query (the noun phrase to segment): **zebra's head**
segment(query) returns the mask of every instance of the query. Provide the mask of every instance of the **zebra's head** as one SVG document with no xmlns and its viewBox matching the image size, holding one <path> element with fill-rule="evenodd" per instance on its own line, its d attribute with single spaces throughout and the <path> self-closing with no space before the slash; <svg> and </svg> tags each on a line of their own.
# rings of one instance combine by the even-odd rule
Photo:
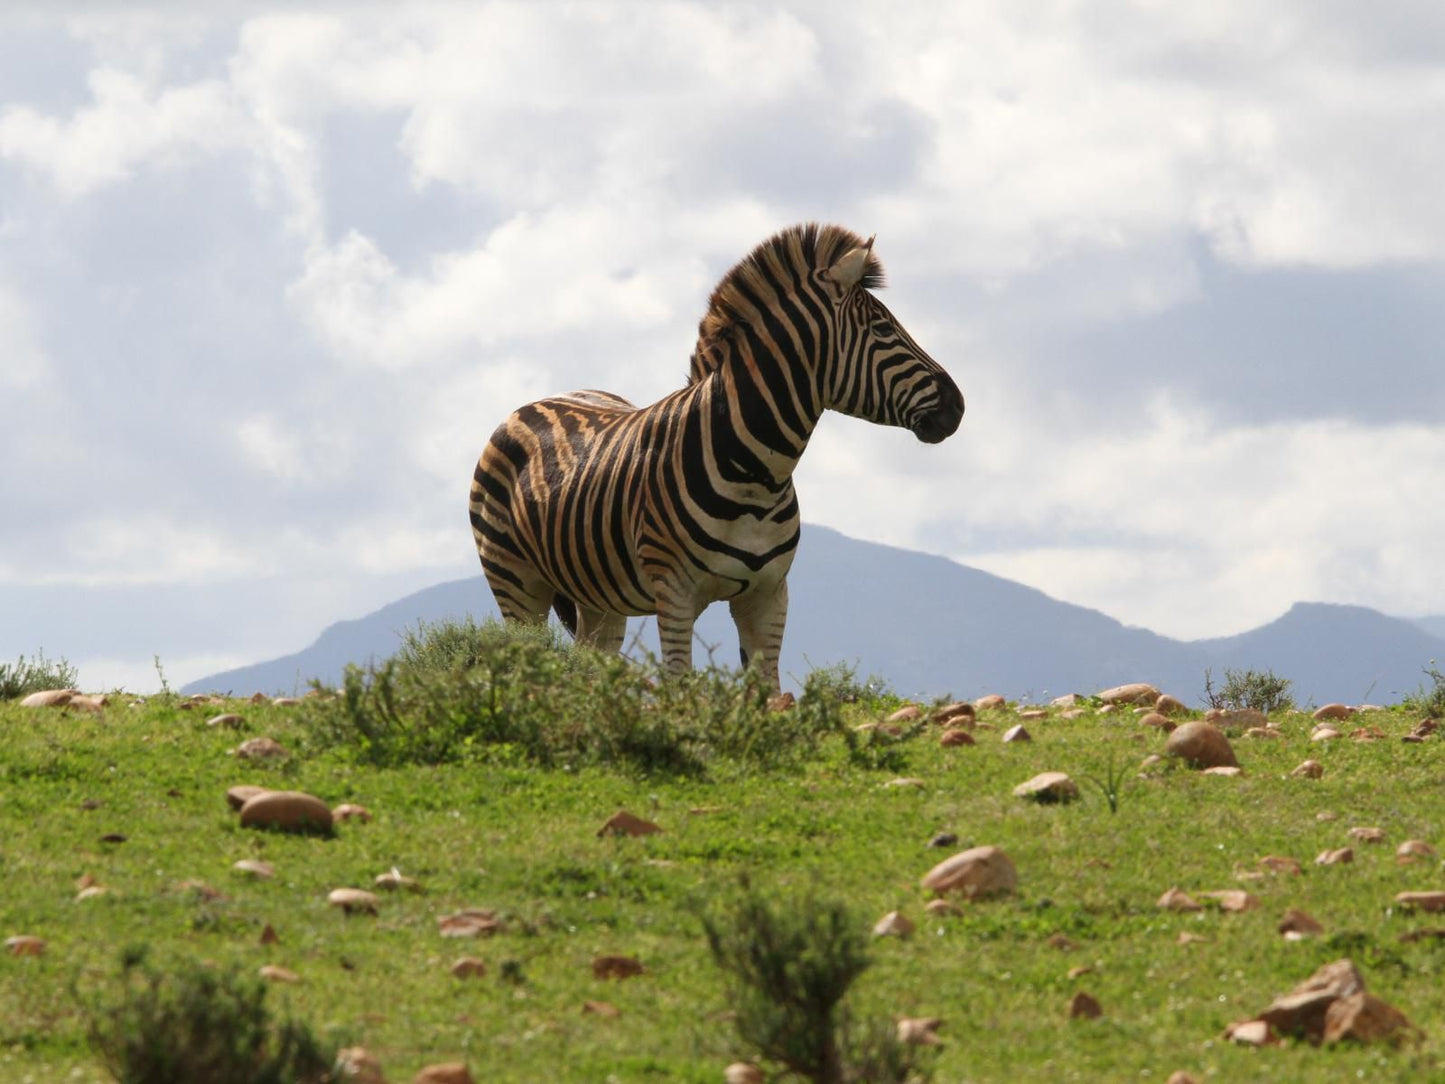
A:
<svg viewBox="0 0 1445 1084">
<path fill-rule="evenodd" d="M 945 370 L 922 349 L 867 287 L 881 285 L 881 268 L 872 251 L 873 238 L 851 248 L 817 276 L 835 311 L 836 350 L 831 357 L 824 357 L 818 374 L 825 407 L 876 423 L 907 428 L 921 441 L 936 444 L 956 432 L 965 411 L 964 396 Z"/>
</svg>

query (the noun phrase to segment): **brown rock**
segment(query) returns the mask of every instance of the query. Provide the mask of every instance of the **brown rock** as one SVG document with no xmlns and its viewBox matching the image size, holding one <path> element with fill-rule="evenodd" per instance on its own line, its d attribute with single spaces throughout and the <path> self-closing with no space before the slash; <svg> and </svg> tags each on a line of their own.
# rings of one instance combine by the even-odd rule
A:
<svg viewBox="0 0 1445 1084">
<path fill-rule="evenodd" d="M 1310 739 L 1313 742 L 1324 742 L 1333 740 L 1340 737 L 1340 732 L 1331 726 L 1325 725 L 1317 728 L 1311 732 Z"/>
<path fill-rule="evenodd" d="M 1046 719 L 1049 716 L 1047 710 L 1041 709 L 1022 709 L 1017 712 L 1017 716 L 1022 720 L 1031 721 Z"/>
<path fill-rule="evenodd" d="M 240 812 L 240 825 L 249 828 L 275 828 L 285 831 L 330 834 L 333 829 L 332 815 L 328 806 L 317 797 L 302 792 L 290 791 L 267 791 L 247 799 Z"/>
<path fill-rule="evenodd" d="M 421 886 L 415 879 L 402 875 L 396 868 L 375 876 L 374 881 L 375 886 L 384 890 L 393 891 L 404 889 L 412 891 L 421 891 Z"/>
<path fill-rule="evenodd" d="M 940 894 L 956 891 L 971 899 L 1012 893 L 1017 885 L 1017 874 L 1013 863 L 1000 848 L 993 846 L 980 846 L 961 852 L 938 864 L 922 878 L 921 886 Z"/>
<path fill-rule="evenodd" d="M 1351 739 L 1356 742 L 1372 742 L 1382 740 L 1386 737 L 1385 733 L 1377 727 L 1360 727 L 1352 731 L 1350 735 Z"/>
<path fill-rule="evenodd" d="M 1065 935 L 1059 932 L 1055 932 L 1045 942 L 1048 947 L 1063 951 L 1073 951 L 1079 946 L 1071 939 Z"/>
<path fill-rule="evenodd" d="M 38 937 L 27 935 L 18 935 L 7 938 L 4 943 L 6 951 L 14 956 L 39 956 L 43 954 L 46 948 L 46 941 Z"/>
<path fill-rule="evenodd" d="M 227 802 L 233 810 L 239 811 L 249 799 L 258 795 L 269 792 L 269 788 L 253 785 L 239 785 L 229 788 L 226 794 Z"/>
<path fill-rule="evenodd" d="M 1053 698 L 1050 702 L 1050 707 L 1064 709 L 1069 709 L 1077 707 L 1080 703 L 1081 697 L 1075 693 L 1069 693 Z"/>
<path fill-rule="evenodd" d="M 1184 714 L 1188 712 L 1188 708 L 1183 702 L 1172 696 L 1166 694 L 1162 694 L 1155 700 L 1154 709 L 1156 713 L 1167 715 Z"/>
<path fill-rule="evenodd" d="M 1006 707 L 1007 702 L 1003 696 L 995 694 L 991 694 L 979 698 L 972 703 L 977 711 L 996 710 Z"/>
<path fill-rule="evenodd" d="M 1147 772 L 1159 764 L 1163 763 L 1164 758 L 1157 754 L 1150 754 L 1141 761 L 1140 768 L 1141 773 Z"/>
<path fill-rule="evenodd" d="M 1351 847 L 1323 851 L 1316 857 L 1315 862 L 1320 865 L 1333 865 L 1353 862 L 1354 854 Z"/>
<path fill-rule="evenodd" d="M 1424 841 L 1411 839 L 1403 842 L 1397 847 L 1396 852 L 1397 857 L 1433 857 L 1436 852 L 1432 846 Z"/>
<path fill-rule="evenodd" d="M 1281 737 L 1281 732 L 1272 726 L 1265 726 L 1263 727 L 1253 727 L 1247 730 L 1244 735 L 1247 738 L 1255 740 L 1275 740 Z"/>
<path fill-rule="evenodd" d="M 100 897 L 109 893 L 110 889 L 105 886 L 97 884 L 92 884 L 81 889 L 76 895 L 75 900 L 79 902 L 88 900 Z"/>
<path fill-rule="evenodd" d="M 1233 889 L 1201 893 L 1205 898 L 1215 901 L 1221 910 L 1234 913 L 1240 913 L 1258 908 L 1260 904 L 1258 897 L 1242 890 Z"/>
<path fill-rule="evenodd" d="M 1349 996 L 1339 998 L 1329 1005 L 1325 1015 L 1323 1037 L 1324 1043 L 1331 1044 L 1347 1039 L 1365 1043 L 1403 1038 L 1407 1033 L 1419 1033 L 1417 1029 L 1400 1010 L 1373 995 L 1361 991 Z"/>
<path fill-rule="evenodd" d="M 1349 837 L 1365 843 L 1382 843 L 1386 837 L 1384 831 L 1377 827 L 1352 827 L 1348 832 Z"/>
<path fill-rule="evenodd" d="M 1445 891 L 1406 891 L 1396 894 L 1395 901 L 1403 907 L 1410 908 L 1418 908 L 1423 911 L 1434 912 L 1445 910 Z"/>
<path fill-rule="evenodd" d="M 873 937 L 894 936 L 904 939 L 908 938 L 915 930 L 915 924 L 899 911 L 891 911 L 878 920 L 872 928 Z"/>
<path fill-rule="evenodd" d="M 449 970 L 452 975 L 459 978 L 483 977 L 487 970 L 485 962 L 478 958 L 470 956 L 463 956 L 454 961 Z"/>
<path fill-rule="evenodd" d="M 279 943 L 279 936 L 271 924 L 267 923 L 264 927 L 259 939 L 259 943 L 263 945 Z"/>
<path fill-rule="evenodd" d="M 900 725 L 918 721 L 922 716 L 922 709 L 915 705 L 907 704 L 891 713 L 884 721 L 891 724 Z"/>
<path fill-rule="evenodd" d="M 356 1046 L 342 1049 L 338 1051 L 335 1071 L 338 1084 L 386 1084 L 379 1060 L 363 1047 Z"/>
<path fill-rule="evenodd" d="M 234 713 L 222 713 L 208 719 L 206 725 L 212 728 L 218 728 L 223 727 L 233 729 L 238 729 L 244 725 L 244 719 L 241 715 Z"/>
<path fill-rule="evenodd" d="M 729 1064 L 724 1071 L 724 1084 L 764 1084 L 765 1078 L 760 1070 L 754 1064 L 743 1062 Z"/>
<path fill-rule="evenodd" d="M 582 1015 L 595 1015 L 607 1018 L 615 1018 L 621 1015 L 620 1009 L 608 1002 L 593 1000 L 584 1000 L 582 1008 Z"/>
<path fill-rule="evenodd" d="M 1019 742 L 1027 742 L 1032 740 L 1031 735 L 1022 724 L 1017 724 L 1006 731 L 1001 740 L 1006 743 Z"/>
<path fill-rule="evenodd" d="M 328 905 L 339 908 L 347 915 L 361 913 L 375 915 L 378 899 L 372 892 L 354 888 L 345 887 L 332 890 L 328 895 Z"/>
<path fill-rule="evenodd" d="M 1332 720 L 1343 720 L 1352 717 L 1355 713 L 1354 709 L 1340 703 L 1330 703 L 1319 708 L 1312 713 L 1312 718 L 1317 721 Z"/>
<path fill-rule="evenodd" d="M 1100 715 L 1104 715 L 1113 713 L 1117 710 L 1117 706 L 1113 704 L 1104 704 L 1096 709 L 1095 714 Z"/>
<path fill-rule="evenodd" d="M 287 751 L 280 743 L 269 737 L 262 736 L 246 740 L 237 747 L 236 754 L 238 758 L 246 760 L 262 760 L 279 758 L 287 755 Z"/>
<path fill-rule="evenodd" d="M 364 806 L 353 803 L 344 803 L 331 810 L 334 821 L 341 822 L 355 820 L 359 823 L 367 823 L 371 821 L 372 815 Z"/>
<path fill-rule="evenodd" d="M 1102 1007 L 1098 1001 L 1086 992 L 1080 991 L 1074 995 L 1069 1004 L 1069 1019 L 1095 1019 L 1101 1017 L 1103 1013 Z"/>
<path fill-rule="evenodd" d="M 1321 763 L 1312 759 L 1307 759 L 1290 772 L 1291 777 L 1296 778 L 1319 779 L 1323 774 L 1323 767 Z"/>
<path fill-rule="evenodd" d="M 1158 689 L 1145 683 L 1131 683 L 1102 690 L 1096 696 L 1106 704 L 1155 704 L 1161 694 Z"/>
<path fill-rule="evenodd" d="M 1159 729 L 1167 734 L 1177 728 L 1177 723 L 1165 715 L 1154 710 L 1141 716 L 1139 720 L 1141 725 Z"/>
<path fill-rule="evenodd" d="M 1190 931 L 1180 931 L 1176 939 L 1176 943 L 1182 946 L 1197 943 L 1208 943 L 1207 939 L 1201 935 Z"/>
<path fill-rule="evenodd" d="M 75 696 L 79 695 L 75 689 L 54 689 L 34 692 L 23 698 L 20 702 L 20 706 L 28 708 L 47 707 L 62 707 L 68 704 Z"/>
<path fill-rule="evenodd" d="M 1198 1084 L 1197 1080 L 1194 1076 L 1183 1070 L 1177 1070 L 1170 1075 L 1165 1084 Z"/>
<path fill-rule="evenodd" d="M 1225 1037 L 1237 1043 L 1244 1045 L 1261 1046 L 1268 1045 L 1277 1041 L 1271 1032 L 1268 1024 L 1262 1020 L 1248 1020 L 1231 1024 L 1226 1028 Z"/>
<path fill-rule="evenodd" d="M 501 929 L 495 911 L 476 908 L 468 908 L 456 913 L 440 916 L 437 921 L 441 937 L 454 938 L 489 936 Z"/>
<path fill-rule="evenodd" d="M 1237 766 L 1217 766 L 1204 769 L 1202 774 L 1214 776 L 1235 777 L 1242 775 L 1242 769 Z"/>
<path fill-rule="evenodd" d="M 622 980 L 643 974 L 645 970 L 641 962 L 631 956 L 617 955 L 599 955 L 592 960 L 592 971 L 594 978 Z"/>
<path fill-rule="evenodd" d="M 1278 927 L 1280 933 L 1287 936 L 1294 934 L 1300 936 L 1317 935 L 1323 932 L 1323 926 L 1310 915 L 1302 910 L 1291 908 L 1285 912 Z"/>
<path fill-rule="evenodd" d="M 925 906 L 925 911 L 931 915 L 938 917 L 954 916 L 962 913 L 957 905 L 946 899 L 936 898 L 928 902 Z"/>
<path fill-rule="evenodd" d="M 1066 773 L 1059 772 L 1046 772 L 1035 776 L 1013 788 L 1014 796 L 1033 800 L 1040 803 L 1066 803 L 1079 797 L 1079 789 Z"/>
<path fill-rule="evenodd" d="M 1060 712 L 1059 717 L 1062 720 L 1072 720 L 1080 718 L 1087 714 L 1087 709 L 1077 708 L 1075 709 L 1070 709 Z"/>
<path fill-rule="evenodd" d="M 1287 874 L 1297 876 L 1302 874 L 1302 869 L 1299 862 L 1292 857 L 1275 855 L 1266 855 L 1259 859 L 1257 864 L 1262 871 L 1278 874 Z"/>
<path fill-rule="evenodd" d="M 975 741 L 969 731 L 959 728 L 951 728 L 944 731 L 939 740 L 941 746 L 949 747 L 963 745 L 974 745 Z"/>
<path fill-rule="evenodd" d="M 476 1084 L 465 1063 L 441 1063 L 424 1067 L 413 1077 L 412 1084 Z"/>
<path fill-rule="evenodd" d="M 252 859 L 244 859 L 233 863 L 232 870 L 259 879 L 269 879 L 274 876 L 274 868 L 271 864 L 264 861 Z"/>
<path fill-rule="evenodd" d="M 270 982 L 295 983 L 299 982 L 300 978 L 298 974 L 286 968 L 276 965 L 264 965 L 257 970 L 260 977 Z"/>
<path fill-rule="evenodd" d="M 1186 912 L 1202 911 L 1202 906 L 1195 900 L 1177 887 L 1171 887 L 1162 895 L 1156 903 L 1156 907 L 1169 910 Z"/>
<path fill-rule="evenodd" d="M 1349 959 L 1342 959 L 1323 966 L 1287 994 L 1276 999 L 1258 1018 L 1283 1035 L 1301 1035 L 1317 1045 L 1323 1035 L 1327 1008 L 1337 999 L 1363 992 L 1364 984 L 1358 971 Z"/>
<path fill-rule="evenodd" d="M 600 837 L 609 836 L 620 836 L 637 837 L 660 833 L 662 829 L 657 825 L 634 815 L 624 810 L 618 810 L 603 825 L 596 834 Z"/>
<path fill-rule="evenodd" d="M 299 706 L 302 702 L 301 698 L 293 697 L 276 697 L 271 702 L 272 705 L 278 707 L 290 707 Z"/>
<path fill-rule="evenodd" d="M 944 726 L 965 727 L 971 728 L 976 718 L 976 710 L 971 703 L 960 701 L 947 704 L 935 709 L 931 717 L 933 723 Z"/>
<path fill-rule="evenodd" d="M 1195 768 L 1206 768 L 1226 766 L 1237 767 L 1238 762 L 1226 737 L 1210 723 L 1200 720 L 1183 723 L 1170 734 L 1165 745 L 1165 755 L 1181 758 Z"/>
<path fill-rule="evenodd" d="M 941 1041 L 936 1033 L 942 1022 L 941 1018 L 900 1018 L 897 1023 L 897 1037 L 899 1042 L 914 1045 L 939 1045 Z"/>
<path fill-rule="evenodd" d="M 1094 972 L 1094 967 L 1087 965 L 1077 965 L 1068 970 L 1067 975 L 1070 980 L 1075 980 L 1082 976 Z"/>
</svg>

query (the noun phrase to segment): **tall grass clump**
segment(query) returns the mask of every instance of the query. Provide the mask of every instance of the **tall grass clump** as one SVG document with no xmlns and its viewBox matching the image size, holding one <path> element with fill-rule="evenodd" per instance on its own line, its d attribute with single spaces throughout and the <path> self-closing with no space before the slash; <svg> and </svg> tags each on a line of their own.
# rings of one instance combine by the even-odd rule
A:
<svg viewBox="0 0 1445 1084">
<path fill-rule="evenodd" d="M 28 661 L 22 654 L 14 665 L 0 663 L 0 700 L 20 697 L 42 690 L 74 688 L 78 681 L 78 671 L 65 660 L 46 660 L 43 651 L 39 651 L 34 659 Z"/>
<path fill-rule="evenodd" d="M 636 661 L 564 643 L 555 629 L 465 621 L 420 626 L 407 636 L 399 653 L 379 666 L 347 669 L 338 698 L 308 707 L 312 735 L 320 744 L 347 749 L 362 762 L 383 766 L 519 760 L 545 766 L 620 765 L 648 772 L 699 773 L 719 758 L 754 765 L 791 764 L 811 752 L 824 735 L 842 730 L 837 700 L 808 686 L 794 711 L 769 711 L 769 688 L 755 671 L 733 672 L 710 668 L 679 675 L 665 674 L 654 659 Z"/>
<path fill-rule="evenodd" d="M 117 1084 L 321 1084 L 330 1080 L 337 1049 L 317 1039 L 306 1024 L 289 1019 L 274 1021 L 265 1004 L 267 991 L 263 980 L 187 961 L 168 973 L 147 963 L 144 951 L 128 950 L 122 958 L 121 988 L 112 1002 L 90 1005 L 89 1044 Z"/>
<path fill-rule="evenodd" d="M 1229 711 L 1251 709 L 1268 714 L 1293 708 L 1294 700 L 1289 694 L 1290 680 L 1277 675 L 1271 670 L 1260 671 L 1252 669 L 1237 670 L 1226 668 L 1224 685 L 1218 691 L 1214 688 L 1212 674 L 1208 668 L 1205 672 L 1205 697 L 1211 707 Z"/>
<path fill-rule="evenodd" d="M 866 925 L 842 904 L 809 894 L 800 899 L 773 902 L 744 882 L 739 898 L 716 911 L 698 910 L 712 957 L 729 979 L 729 1000 L 739 1038 L 761 1057 L 780 1066 L 786 1073 L 819 1084 L 900 1084 L 932 1078 L 930 1054 L 899 1040 L 894 1025 L 886 1019 L 858 1024 L 842 1001 L 868 965 Z"/>
<path fill-rule="evenodd" d="M 1421 713 L 1433 717 L 1445 716 L 1445 672 L 1438 668 L 1436 661 L 1432 659 L 1423 672 L 1431 679 L 1431 687 L 1421 686 L 1417 693 L 1403 697 L 1402 704 L 1407 710 Z"/>
</svg>

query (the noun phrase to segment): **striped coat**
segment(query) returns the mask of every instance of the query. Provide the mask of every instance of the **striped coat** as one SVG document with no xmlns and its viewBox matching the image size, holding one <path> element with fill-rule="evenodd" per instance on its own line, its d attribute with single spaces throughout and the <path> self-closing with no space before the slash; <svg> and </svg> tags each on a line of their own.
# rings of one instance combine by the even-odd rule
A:
<svg viewBox="0 0 1445 1084">
<path fill-rule="evenodd" d="M 914 341 L 870 291 L 882 283 L 882 269 L 867 242 L 840 227 L 809 225 L 790 228 L 765 241 L 718 282 L 701 325 L 686 387 L 643 409 L 604 391 L 580 391 L 521 406 L 494 432 L 475 469 L 470 494 L 470 518 L 484 573 L 507 620 L 540 621 L 554 608 L 580 640 L 614 652 L 621 646 L 627 615 L 656 614 L 665 662 L 674 671 L 691 667 L 693 624 L 704 607 L 727 599 L 737 627 L 742 655 L 778 687 L 778 658 L 787 611 L 786 579 L 798 540 L 801 519 L 791 476 L 824 409 L 833 409 L 882 424 L 904 426 L 930 444 L 952 435 L 961 421 L 965 402 L 955 383 Z"/>
</svg>

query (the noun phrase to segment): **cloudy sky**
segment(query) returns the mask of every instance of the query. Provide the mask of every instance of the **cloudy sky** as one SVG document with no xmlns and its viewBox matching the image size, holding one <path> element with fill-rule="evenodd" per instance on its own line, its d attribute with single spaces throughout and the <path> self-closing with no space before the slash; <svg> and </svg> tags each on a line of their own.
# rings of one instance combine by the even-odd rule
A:
<svg viewBox="0 0 1445 1084">
<path fill-rule="evenodd" d="M 463 506 L 470 472 L 491 428 L 516 405 L 547 393 L 598 386 L 647 403 L 680 385 L 706 295 L 719 275 L 772 230 L 811 218 L 877 234 L 892 310 L 960 383 L 970 408 L 958 435 L 938 447 L 842 416 L 824 420 L 797 478 L 805 518 L 865 538 L 948 555 L 1175 637 L 1234 633 L 1275 617 L 1296 600 L 1358 602 L 1404 616 L 1445 612 L 1445 199 L 1445 5 L 1330 1 L 890 4 L 815 4 L 624 3 L 335 6 L 8 6 L 0 26 L 0 658 L 43 649 L 79 663 L 86 685 L 153 686 L 156 653 L 172 683 L 304 647 L 324 625 L 477 568 Z"/>
</svg>

